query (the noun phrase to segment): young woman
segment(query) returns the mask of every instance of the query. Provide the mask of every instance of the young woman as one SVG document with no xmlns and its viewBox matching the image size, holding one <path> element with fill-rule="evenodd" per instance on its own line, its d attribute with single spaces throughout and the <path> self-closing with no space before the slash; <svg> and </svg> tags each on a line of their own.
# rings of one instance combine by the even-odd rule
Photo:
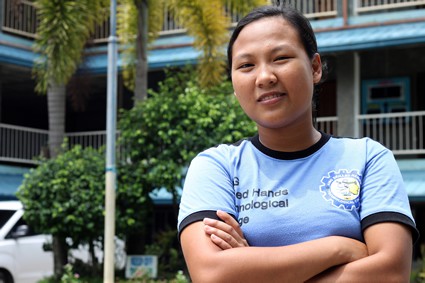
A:
<svg viewBox="0 0 425 283">
<path fill-rule="evenodd" d="M 391 151 L 368 138 L 360 139 L 335 138 L 315 130 L 312 121 L 314 88 L 322 79 L 322 64 L 314 34 L 308 21 L 297 10 L 268 6 L 254 10 L 239 22 L 233 33 L 228 46 L 228 59 L 235 95 L 246 114 L 258 125 L 258 135 L 231 145 L 221 145 L 202 152 L 192 162 L 185 181 L 178 222 L 180 241 L 193 282 L 358 282 L 408 282 L 411 267 L 412 235 L 416 230 L 401 176 Z"/>
</svg>

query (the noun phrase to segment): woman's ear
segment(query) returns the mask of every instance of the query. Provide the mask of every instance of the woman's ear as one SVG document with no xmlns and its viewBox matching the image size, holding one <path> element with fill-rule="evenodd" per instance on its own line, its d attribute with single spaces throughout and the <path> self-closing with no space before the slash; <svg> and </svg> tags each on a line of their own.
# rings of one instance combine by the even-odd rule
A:
<svg viewBox="0 0 425 283">
<path fill-rule="evenodd" d="M 312 60 L 313 81 L 315 84 L 320 82 L 320 81 L 322 77 L 322 64 L 320 55 L 317 53 L 315 53 Z"/>
</svg>

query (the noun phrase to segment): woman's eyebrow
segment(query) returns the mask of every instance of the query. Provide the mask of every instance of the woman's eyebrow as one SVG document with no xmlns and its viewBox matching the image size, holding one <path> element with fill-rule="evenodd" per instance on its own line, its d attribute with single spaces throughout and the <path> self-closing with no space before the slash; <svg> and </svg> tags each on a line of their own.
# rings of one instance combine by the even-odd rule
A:
<svg viewBox="0 0 425 283">
<path fill-rule="evenodd" d="M 281 51 L 292 50 L 291 45 L 287 44 L 283 43 L 285 44 L 280 44 L 271 49 L 272 54 L 273 53 Z"/>
<path fill-rule="evenodd" d="M 237 55 L 236 55 L 234 59 L 235 60 L 242 60 L 249 59 L 253 57 L 251 54 L 247 53 L 242 53 Z"/>
</svg>

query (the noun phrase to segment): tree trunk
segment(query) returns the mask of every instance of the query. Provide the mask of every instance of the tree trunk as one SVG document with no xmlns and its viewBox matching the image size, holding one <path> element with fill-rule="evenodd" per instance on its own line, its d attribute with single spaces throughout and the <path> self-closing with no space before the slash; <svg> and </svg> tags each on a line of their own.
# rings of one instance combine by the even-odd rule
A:
<svg viewBox="0 0 425 283">
<path fill-rule="evenodd" d="M 138 21 L 137 19 L 138 29 L 136 41 L 136 71 L 134 93 L 135 102 L 143 100 L 147 98 L 147 83 L 148 69 L 147 52 L 148 30 L 148 0 L 137 0 L 135 1 L 138 13 Z"/>
<path fill-rule="evenodd" d="M 49 126 L 49 154 L 50 158 L 56 157 L 59 151 L 64 138 L 65 120 L 65 85 L 52 84 L 47 91 Z M 52 246 L 54 258 L 54 274 L 57 279 L 59 279 L 63 272 L 63 267 L 67 262 L 67 248 L 65 238 L 57 235 L 53 236 Z"/>
<path fill-rule="evenodd" d="M 65 102 L 66 100 L 65 85 L 59 85 L 54 83 L 47 89 L 48 108 L 49 130 L 49 154 L 51 158 L 56 157 L 59 152 L 64 139 L 65 131 Z"/>
<path fill-rule="evenodd" d="M 95 246 L 93 240 L 89 241 L 89 251 L 91 259 L 92 268 L 92 272 L 91 275 L 94 276 L 95 276 L 101 273 L 100 268 L 99 261 L 98 263 L 98 258 L 96 257 L 95 250 Z"/>
<path fill-rule="evenodd" d="M 1 80 L 0 81 L 0 124 L 2 121 L 2 88 L 3 84 Z"/>
<path fill-rule="evenodd" d="M 58 281 L 61 277 L 63 273 L 63 268 L 68 262 L 68 258 L 67 254 L 68 252 L 65 238 L 61 236 L 57 235 L 53 235 L 52 244 L 53 253 L 54 257 L 54 276 Z"/>
</svg>

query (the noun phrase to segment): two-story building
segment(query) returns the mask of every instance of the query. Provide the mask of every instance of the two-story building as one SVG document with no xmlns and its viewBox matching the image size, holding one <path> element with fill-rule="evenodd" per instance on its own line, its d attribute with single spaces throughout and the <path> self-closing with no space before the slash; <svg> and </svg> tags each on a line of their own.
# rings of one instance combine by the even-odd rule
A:
<svg viewBox="0 0 425 283">
<path fill-rule="evenodd" d="M 330 71 L 319 99 L 318 128 L 335 135 L 357 137 L 368 136 L 380 142 L 392 150 L 398 162 L 405 181 L 414 214 L 420 230 L 425 234 L 425 84 L 425 0 L 291 0 L 292 5 L 303 12 L 310 20 L 316 34 L 320 52 L 327 62 Z M 36 55 L 32 51 L 31 47 L 36 34 L 37 22 L 35 8 L 30 0 L 0 0 L 0 174 L 0 196 L 9 197 L 18 186 L 26 167 L 34 165 L 33 157 L 39 155 L 47 145 L 48 127 L 46 97 L 35 93 L 31 70 Z M 93 45 L 87 49 L 84 65 L 85 76 L 76 79 L 69 84 L 67 91 L 73 94 L 67 97 L 66 121 L 66 135 L 72 143 L 97 146 L 104 143 L 106 123 L 106 85 L 108 24 L 94 35 Z M 199 54 L 192 46 L 192 39 L 168 17 L 161 35 L 151 46 L 148 57 L 149 67 L 149 86 L 154 87 L 164 76 L 165 66 L 180 66 L 196 63 Z M 119 80 L 118 107 L 130 108 L 132 104 L 132 95 Z M 167 204 L 167 194 L 162 198 L 157 198 L 158 205 Z"/>
</svg>

